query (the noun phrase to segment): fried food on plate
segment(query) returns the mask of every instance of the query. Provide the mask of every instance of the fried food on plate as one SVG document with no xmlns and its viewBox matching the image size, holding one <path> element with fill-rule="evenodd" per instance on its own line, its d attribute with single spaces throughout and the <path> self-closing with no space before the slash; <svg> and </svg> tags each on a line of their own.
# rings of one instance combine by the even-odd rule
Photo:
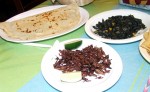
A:
<svg viewBox="0 0 150 92">
<path fill-rule="evenodd" d="M 61 7 L 57 9 L 49 11 L 35 15 L 31 16 L 25 18 L 10 22 L 4 22 L 0 23 L 0 28 L 11 38 L 19 39 L 24 40 L 33 40 L 46 37 L 52 36 L 58 34 L 60 34 L 69 30 L 77 25 L 80 21 L 80 13 L 79 8 L 76 4 L 72 4 L 70 5 L 66 5 L 68 6 Z"/>
<path fill-rule="evenodd" d="M 141 45 L 141 47 L 142 47 L 148 51 L 146 52 L 150 52 L 150 28 L 149 31 L 144 33 L 144 41 Z"/>
</svg>

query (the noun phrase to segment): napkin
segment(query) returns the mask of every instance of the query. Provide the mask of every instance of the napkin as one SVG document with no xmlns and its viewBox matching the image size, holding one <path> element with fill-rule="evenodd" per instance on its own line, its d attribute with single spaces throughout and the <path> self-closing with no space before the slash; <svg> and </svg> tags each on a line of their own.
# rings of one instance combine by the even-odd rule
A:
<svg viewBox="0 0 150 92">
<path fill-rule="evenodd" d="M 150 10 L 150 0 L 119 0 L 120 4 L 125 5 L 132 7 L 140 8 L 143 9 Z"/>
</svg>

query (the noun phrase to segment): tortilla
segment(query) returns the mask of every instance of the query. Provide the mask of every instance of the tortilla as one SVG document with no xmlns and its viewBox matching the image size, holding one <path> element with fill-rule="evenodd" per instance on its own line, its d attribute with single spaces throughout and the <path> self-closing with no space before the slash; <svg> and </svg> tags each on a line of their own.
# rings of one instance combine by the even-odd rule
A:
<svg viewBox="0 0 150 92">
<path fill-rule="evenodd" d="M 146 52 L 150 52 L 150 29 L 149 31 L 144 33 L 144 41 L 141 45 L 141 47 L 142 47 L 148 51 Z"/>
<path fill-rule="evenodd" d="M 63 7 L 53 10 L 39 14 L 28 17 L 18 20 L 10 22 L 4 22 L 0 24 L 0 28 L 10 37 L 15 39 L 26 40 L 33 40 L 37 39 L 51 36 L 62 33 L 69 30 L 70 29 L 76 26 L 80 21 L 80 13 L 78 5 L 74 4 L 70 4 L 72 5 L 68 5 L 64 7 Z"/>
</svg>

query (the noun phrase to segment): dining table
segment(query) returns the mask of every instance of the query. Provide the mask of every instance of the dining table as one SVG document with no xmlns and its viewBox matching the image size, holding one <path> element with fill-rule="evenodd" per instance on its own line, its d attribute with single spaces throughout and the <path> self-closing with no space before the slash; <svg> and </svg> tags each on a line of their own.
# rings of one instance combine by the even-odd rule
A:
<svg viewBox="0 0 150 92">
<path fill-rule="evenodd" d="M 6 40 L 1 37 L 0 40 L 0 92 L 60 92 L 60 91 L 49 84 L 44 78 L 41 71 L 41 64 L 43 57 L 45 54 L 50 48 L 34 46 L 25 45 L 21 43 L 12 42 Z M 114 85 L 104 91 L 107 92 L 150 92 L 150 89 L 148 89 L 150 86 L 150 64 L 141 54 L 139 50 L 139 46 L 141 41 L 141 39 L 139 40 L 134 42 L 119 44 L 104 43 L 106 44 L 113 48 L 120 56 L 122 61 L 123 68 L 122 73 L 119 79 Z M 128 9 L 140 11 L 145 13 L 150 14 L 150 10 L 147 10 L 139 8 L 124 5 L 120 4 L 119 0 L 95 0 L 91 3 L 83 6 L 79 6 L 81 7 L 88 11 L 89 15 L 89 19 L 93 16 L 102 12 L 108 11 L 109 10 L 124 9 Z M 36 42 L 34 43 L 53 45 L 56 40 L 59 40 L 60 42 L 71 39 L 78 38 L 80 38 L 93 39 L 85 33 L 85 25 L 82 25 L 82 26 L 71 32 L 60 36 Z M 31 10 L 44 7 L 52 6 L 54 5 L 50 0 L 46 0 L 46 1 L 38 5 Z"/>
</svg>

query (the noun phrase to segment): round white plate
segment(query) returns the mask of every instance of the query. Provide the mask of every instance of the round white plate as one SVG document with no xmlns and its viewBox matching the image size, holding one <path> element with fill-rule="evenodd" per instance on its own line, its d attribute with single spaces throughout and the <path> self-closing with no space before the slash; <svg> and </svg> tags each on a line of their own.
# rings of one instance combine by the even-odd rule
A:
<svg viewBox="0 0 150 92">
<path fill-rule="evenodd" d="M 32 42 L 44 40 L 60 36 L 64 35 L 71 32 L 75 30 L 84 24 L 85 24 L 85 22 L 89 19 L 89 15 L 88 11 L 87 11 L 83 8 L 80 7 L 80 12 L 81 18 L 79 24 L 78 24 L 73 28 L 69 30 L 67 30 L 67 31 L 60 34 L 55 35 L 48 37 L 38 39 L 34 40 L 26 40 L 14 39 L 7 36 L 8 35 L 4 33 L 6 32 L 3 32 L 0 28 L 0 36 L 4 39 L 8 41 L 17 42 Z M 53 5 L 55 6 L 51 6 L 35 9 L 31 10 L 17 15 L 7 20 L 7 22 L 9 22 L 23 18 L 34 15 L 45 12 L 59 8 L 64 6 L 66 5 Z"/>
<path fill-rule="evenodd" d="M 147 54 L 149 53 L 145 50 L 147 49 L 142 48 L 141 45 L 144 41 L 144 37 L 140 42 L 139 46 L 139 50 L 142 56 L 150 63 L 150 54 Z"/>
<path fill-rule="evenodd" d="M 148 28 L 150 28 L 150 15 L 146 14 L 146 13 L 134 10 L 124 9 L 119 9 L 115 10 L 112 10 L 100 13 L 96 15 L 89 19 L 85 25 L 85 30 L 86 32 L 91 38 L 102 41 L 103 42 L 117 44 L 128 43 L 140 40 L 141 38 L 142 40 L 143 34 L 146 30 L 147 31 Z M 135 18 L 137 18 L 141 19 L 144 24 L 145 24 L 146 28 L 147 29 L 141 30 L 139 31 L 137 35 L 137 36 L 131 38 L 125 39 L 116 40 L 112 39 L 108 39 L 100 37 L 100 36 L 93 33 L 94 30 L 93 25 L 94 27 L 97 23 L 102 21 L 103 18 L 104 20 L 108 19 L 108 17 L 119 15 L 126 16 L 131 14 L 134 15 Z"/>
<path fill-rule="evenodd" d="M 111 47 L 110 46 L 99 41 L 94 40 L 90 39 L 82 39 L 83 42 L 82 45 L 77 49 L 81 50 L 81 49 L 86 47 L 90 45 L 96 46 L 98 47 L 102 47 L 107 56 L 108 54 L 109 56 L 109 58 L 112 59 L 111 62 L 111 69 L 110 73 L 106 74 L 103 79 L 97 79 L 90 77 L 91 82 L 86 82 L 80 81 L 75 83 L 71 83 L 61 82 L 60 77 L 60 76 L 62 73 L 61 71 L 54 69 L 53 64 L 57 61 L 54 59 L 58 56 L 59 50 L 65 49 L 64 48 L 64 43 L 69 42 L 76 39 L 72 39 L 59 43 L 61 44 L 57 44 L 55 47 L 53 47 L 47 51 L 42 60 L 41 66 L 41 70 L 43 75 L 45 79 L 50 85 L 59 90 L 65 92 L 100 92 L 105 90 L 113 86 L 119 79 L 122 73 L 123 67 L 122 61 L 118 53 Z"/>
</svg>

